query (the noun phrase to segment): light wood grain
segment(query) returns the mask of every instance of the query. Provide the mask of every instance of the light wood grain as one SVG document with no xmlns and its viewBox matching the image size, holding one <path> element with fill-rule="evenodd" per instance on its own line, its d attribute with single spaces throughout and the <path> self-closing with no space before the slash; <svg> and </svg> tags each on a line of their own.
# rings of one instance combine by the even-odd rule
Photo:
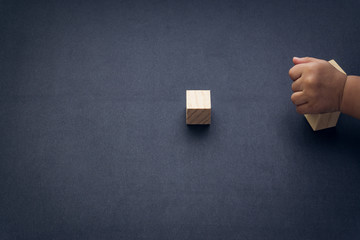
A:
<svg viewBox="0 0 360 240">
<path fill-rule="evenodd" d="M 312 128 L 315 131 L 321 130 L 333 127 L 335 127 L 337 123 L 340 113 L 339 111 L 335 112 L 320 114 L 306 114 L 304 115 Z M 334 61 L 336 60 L 330 60 L 329 63 L 335 67 L 338 70 L 346 75 L 346 74 L 342 68 Z"/>
<path fill-rule="evenodd" d="M 210 90 L 186 90 L 186 124 L 192 125 L 195 124 L 211 124 L 211 97 Z"/>
</svg>

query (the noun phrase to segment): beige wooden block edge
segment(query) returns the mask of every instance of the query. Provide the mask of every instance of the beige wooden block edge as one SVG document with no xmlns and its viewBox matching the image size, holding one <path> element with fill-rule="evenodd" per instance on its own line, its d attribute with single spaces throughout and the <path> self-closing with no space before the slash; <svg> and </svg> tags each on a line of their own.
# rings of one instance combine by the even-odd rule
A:
<svg viewBox="0 0 360 240">
<path fill-rule="evenodd" d="M 306 114 L 304 115 L 307 120 L 314 131 L 316 131 L 328 128 L 335 127 L 337 123 L 340 113 L 339 111 L 335 112 L 320 114 Z M 334 61 L 336 60 L 331 60 L 328 62 L 336 68 L 336 69 L 345 74 L 346 74 L 342 68 Z"/>
</svg>

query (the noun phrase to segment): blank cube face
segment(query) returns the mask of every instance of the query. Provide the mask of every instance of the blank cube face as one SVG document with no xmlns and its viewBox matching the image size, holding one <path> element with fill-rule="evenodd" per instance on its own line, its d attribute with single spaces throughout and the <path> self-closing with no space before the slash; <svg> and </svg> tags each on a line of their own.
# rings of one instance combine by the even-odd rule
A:
<svg viewBox="0 0 360 240">
<path fill-rule="evenodd" d="M 186 93 L 186 123 L 190 125 L 195 124 L 210 124 L 211 122 L 211 103 L 210 90 L 187 90 Z"/>
<path fill-rule="evenodd" d="M 325 129 L 333 127 L 335 127 L 337 123 L 338 119 L 340 115 L 340 112 L 330 112 L 332 113 L 316 114 L 305 114 L 305 116 L 310 125 L 314 131 L 322 130 Z"/>
</svg>

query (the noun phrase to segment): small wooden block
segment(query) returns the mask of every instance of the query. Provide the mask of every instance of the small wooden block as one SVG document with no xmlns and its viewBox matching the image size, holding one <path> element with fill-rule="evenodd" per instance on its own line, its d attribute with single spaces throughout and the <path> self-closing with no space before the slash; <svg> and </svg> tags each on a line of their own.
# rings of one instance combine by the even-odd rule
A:
<svg viewBox="0 0 360 240">
<path fill-rule="evenodd" d="M 314 131 L 320 130 L 328 128 L 335 127 L 337 123 L 340 113 L 339 111 L 335 112 L 320 114 L 306 114 L 304 115 L 307 120 Z M 343 70 L 334 60 L 330 60 L 329 63 L 331 64 L 338 70 L 346 75 L 346 74 Z"/>
<path fill-rule="evenodd" d="M 210 90 L 186 90 L 186 124 L 190 125 L 199 124 L 203 125 L 206 124 L 211 124 L 211 101 Z"/>
</svg>

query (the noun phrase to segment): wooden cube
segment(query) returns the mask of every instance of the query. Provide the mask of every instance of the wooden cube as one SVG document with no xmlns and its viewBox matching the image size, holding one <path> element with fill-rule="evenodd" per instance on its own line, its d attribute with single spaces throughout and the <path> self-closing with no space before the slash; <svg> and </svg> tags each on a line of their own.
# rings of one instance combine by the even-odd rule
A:
<svg viewBox="0 0 360 240">
<path fill-rule="evenodd" d="M 186 90 L 186 124 L 190 125 L 199 124 L 203 125 L 204 124 L 211 124 L 211 101 L 210 90 Z"/>
<path fill-rule="evenodd" d="M 338 110 L 337 112 L 333 112 L 321 114 L 306 114 L 304 115 L 309 123 L 313 130 L 314 131 L 320 130 L 328 128 L 335 127 L 337 123 L 340 113 Z M 333 65 L 336 69 L 345 74 L 346 74 L 343 70 L 334 60 L 330 60 L 329 63 Z"/>
</svg>

